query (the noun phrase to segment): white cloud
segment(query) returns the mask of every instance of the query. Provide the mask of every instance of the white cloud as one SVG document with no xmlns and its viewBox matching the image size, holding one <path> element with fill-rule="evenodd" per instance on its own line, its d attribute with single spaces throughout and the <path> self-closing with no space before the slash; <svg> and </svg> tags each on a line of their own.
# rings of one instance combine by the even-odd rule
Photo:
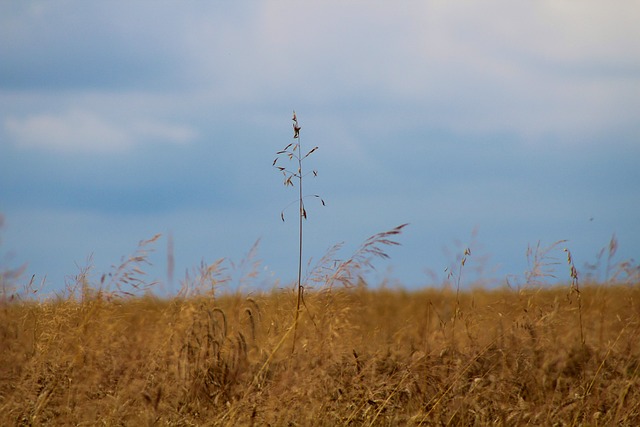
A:
<svg viewBox="0 0 640 427">
<path fill-rule="evenodd" d="M 4 126 L 10 140 L 19 147 L 34 149 L 42 149 L 60 152 L 73 153 L 111 153 L 127 151 L 138 144 L 154 141 L 183 144 L 197 136 L 195 131 L 185 126 L 174 125 L 152 120 L 142 120 L 126 122 L 115 122 L 90 111 L 73 109 L 61 114 L 36 114 L 21 118 L 10 116 L 5 119 Z"/>
<path fill-rule="evenodd" d="M 202 85 L 211 87 L 210 96 L 225 105 L 253 103 L 272 104 L 282 101 L 329 106 L 338 115 L 341 106 L 355 111 L 360 107 L 385 117 L 385 124 L 413 109 L 416 121 L 465 132 L 507 132 L 528 140 L 538 140 L 552 134 L 568 141 L 580 141 L 597 132 L 633 123 L 628 112 L 638 110 L 640 98 L 624 95 L 639 92 L 640 49 L 635 41 L 640 37 L 640 26 L 634 25 L 632 17 L 640 15 L 638 6 L 611 7 L 599 1 L 514 3 L 508 1 L 476 2 L 414 2 L 401 5 L 378 2 L 313 2 L 302 4 L 281 1 L 267 3 L 235 17 L 231 24 L 211 26 L 203 14 L 188 30 L 194 68 Z"/>
<path fill-rule="evenodd" d="M 27 148 L 41 148 L 66 152 L 108 152 L 119 151 L 129 148 L 133 142 L 131 135 L 122 129 L 110 123 L 93 113 L 79 110 L 72 110 L 62 115 L 45 114 L 33 115 L 23 119 L 10 117 L 5 120 L 5 129 L 17 145 Z"/>
<path fill-rule="evenodd" d="M 80 27 L 68 24 L 68 16 L 55 7 L 46 21 L 38 21 L 42 40 L 53 34 L 60 38 L 55 45 L 74 48 L 74 56 L 91 61 L 62 60 L 60 54 L 51 54 L 43 64 L 27 69 L 60 70 L 65 88 L 76 87 L 75 93 L 110 93 L 114 100 L 109 111 L 103 97 L 69 105 L 101 114 L 73 119 L 89 128 L 103 128 L 99 135 L 83 136 L 81 143 L 69 137 L 48 143 L 26 131 L 28 119 L 8 118 L 4 127 L 20 133 L 24 145 L 36 140 L 40 146 L 109 151 L 125 149 L 146 139 L 182 143 L 196 136 L 188 127 L 149 120 L 133 123 L 123 110 L 131 109 L 132 116 L 154 117 L 158 107 L 166 117 L 180 110 L 195 117 L 206 107 L 213 116 L 249 106 L 298 108 L 306 104 L 340 116 L 345 108 L 353 115 L 382 118 L 369 125 L 387 128 L 412 123 L 470 133 L 507 133 L 535 141 L 550 134 L 578 142 L 584 136 L 634 124 L 633 112 L 640 106 L 638 75 L 640 68 L 640 26 L 635 25 L 640 9 L 631 2 L 613 8 L 601 1 L 516 3 L 508 1 L 410 2 L 399 5 L 386 2 L 310 2 L 280 1 L 254 4 L 172 6 L 165 4 L 153 8 L 153 20 L 138 19 L 150 9 L 145 4 L 124 8 L 88 7 L 72 22 L 88 22 L 101 31 L 93 32 L 82 51 L 71 41 Z M 24 51 L 27 58 L 38 58 L 45 44 L 18 37 L 14 54 Z M 154 95 L 172 101 L 159 106 L 146 101 Z M 117 64 L 88 71 L 77 64 Z M 68 114 L 48 118 L 56 122 L 70 122 Z M 80 130 L 66 124 L 67 135 L 79 135 Z M 143 96 L 131 89 L 141 87 Z M 81 79 L 71 72 L 80 69 Z M 60 28 L 71 28 L 71 36 Z"/>
<path fill-rule="evenodd" d="M 132 130 L 135 135 L 146 139 L 157 139 L 173 143 L 183 144 L 187 143 L 196 137 L 197 133 L 192 129 L 186 126 L 174 125 L 156 121 L 144 120 L 133 124 Z"/>
</svg>

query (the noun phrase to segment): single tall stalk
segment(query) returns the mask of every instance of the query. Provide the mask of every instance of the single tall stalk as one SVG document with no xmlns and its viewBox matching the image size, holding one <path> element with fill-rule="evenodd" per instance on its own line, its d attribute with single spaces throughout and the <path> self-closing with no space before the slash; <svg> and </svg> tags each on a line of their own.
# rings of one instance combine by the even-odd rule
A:
<svg viewBox="0 0 640 427">
<path fill-rule="evenodd" d="M 298 273 L 297 282 L 297 293 L 296 308 L 294 322 L 294 328 L 292 352 L 295 351 L 295 345 L 297 332 L 297 328 L 303 297 L 304 287 L 302 281 L 303 230 L 303 220 L 307 218 L 306 210 L 304 206 L 303 179 L 305 175 L 303 172 L 303 160 L 319 148 L 317 146 L 308 152 L 303 157 L 300 136 L 300 132 L 301 128 L 294 110 L 292 121 L 293 119 L 294 142 L 289 144 L 282 150 L 277 153 L 278 157 L 274 160 L 273 165 L 284 174 L 284 186 L 294 186 L 292 179 L 296 178 L 298 183 L 299 227 Z M 290 161 L 295 159 L 297 162 L 297 171 L 290 171 L 285 167 L 276 165 L 281 155 L 286 155 Z M 284 209 L 281 213 L 281 218 L 284 222 Z M 313 175 L 317 177 L 317 171 L 313 170 Z M 312 195 L 312 197 L 321 198 L 317 195 Z M 320 199 L 324 206 L 324 201 Z"/>
<path fill-rule="evenodd" d="M 302 160 L 300 156 L 301 148 L 302 150 L 299 134 L 300 127 L 298 125 L 297 118 L 294 111 L 293 115 L 294 125 L 294 138 L 297 137 L 298 141 L 298 153 L 297 157 L 298 161 L 299 198 L 299 242 L 298 265 L 297 290 L 297 297 L 293 336 L 292 353 L 295 351 L 295 345 L 297 332 L 297 328 L 303 291 L 302 280 L 302 266 L 303 244 L 303 220 L 306 216 L 303 199 Z"/>
</svg>

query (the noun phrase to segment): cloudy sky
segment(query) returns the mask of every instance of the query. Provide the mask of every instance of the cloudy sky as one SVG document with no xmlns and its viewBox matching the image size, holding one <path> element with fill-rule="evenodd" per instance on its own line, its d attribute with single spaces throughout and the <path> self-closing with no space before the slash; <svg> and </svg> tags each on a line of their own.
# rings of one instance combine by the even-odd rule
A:
<svg viewBox="0 0 640 427">
<path fill-rule="evenodd" d="M 326 207 L 308 200 L 304 259 L 318 259 L 330 246 L 343 241 L 345 257 L 370 235 L 409 222 L 388 262 L 378 262 L 373 281 L 386 277 L 411 288 L 440 283 L 465 246 L 473 247 L 464 283 L 476 274 L 486 278 L 522 277 L 527 267 L 527 247 L 567 239 L 578 269 L 593 261 L 614 233 L 619 241 L 617 261 L 640 256 L 640 3 L 588 1 L 459 1 L 334 1 L 300 2 L 280 0 L 256 2 L 82 1 L 0 1 L 0 212 L 4 217 L 0 250 L 2 268 L 28 264 L 23 280 L 46 281 L 47 289 L 61 289 L 90 262 L 95 279 L 134 251 L 138 242 L 161 232 L 147 274 L 171 291 L 166 267 L 168 236 L 173 236 L 177 282 L 198 265 L 226 257 L 237 267 L 257 240 L 261 277 L 254 286 L 291 282 L 296 275 L 297 235 L 295 207 L 284 211 L 289 221 L 282 223 L 279 213 L 297 196 L 272 166 L 276 152 L 292 141 L 291 115 L 294 108 L 302 126 L 302 145 L 319 147 L 305 167 L 318 170 L 318 177 L 305 182 L 306 191 L 323 196 Z"/>
</svg>

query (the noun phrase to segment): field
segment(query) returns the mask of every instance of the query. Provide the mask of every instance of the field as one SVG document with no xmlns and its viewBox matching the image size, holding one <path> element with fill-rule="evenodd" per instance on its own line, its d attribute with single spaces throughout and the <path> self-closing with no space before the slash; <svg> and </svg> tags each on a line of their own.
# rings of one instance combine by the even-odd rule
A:
<svg viewBox="0 0 640 427">
<path fill-rule="evenodd" d="M 368 289 L 361 281 L 348 286 L 321 286 L 305 292 L 298 324 L 294 329 L 296 294 L 294 288 L 249 294 L 216 292 L 214 266 L 204 269 L 199 283 L 211 289 L 166 299 L 145 295 L 132 296 L 120 289 L 107 293 L 90 286 L 79 276 L 77 290 L 45 301 L 3 298 L 0 308 L 0 425 L 271 425 L 275 426 L 394 425 L 640 425 L 640 288 L 635 284 L 588 284 L 576 289 L 574 284 L 552 287 L 540 285 L 490 290 L 471 289 L 458 292 L 455 286 L 409 292 L 399 289 Z M 133 275 L 119 275 L 119 280 L 132 280 Z"/>
</svg>

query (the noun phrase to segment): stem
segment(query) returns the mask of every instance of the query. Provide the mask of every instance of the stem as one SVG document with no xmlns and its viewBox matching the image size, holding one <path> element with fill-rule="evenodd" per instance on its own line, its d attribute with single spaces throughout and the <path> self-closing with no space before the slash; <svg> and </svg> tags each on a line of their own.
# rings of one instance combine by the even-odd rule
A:
<svg viewBox="0 0 640 427">
<path fill-rule="evenodd" d="M 299 166 L 298 170 L 299 188 L 299 246 L 297 292 L 297 298 L 294 325 L 294 329 L 292 349 L 292 355 L 295 350 L 296 337 L 302 296 L 302 286 L 301 282 L 302 268 L 303 235 L 303 221 L 304 215 L 303 192 L 302 186 L 303 182 L 301 150 L 302 150 L 301 145 L 300 138 L 298 135 L 298 151 L 297 158 Z"/>
</svg>

